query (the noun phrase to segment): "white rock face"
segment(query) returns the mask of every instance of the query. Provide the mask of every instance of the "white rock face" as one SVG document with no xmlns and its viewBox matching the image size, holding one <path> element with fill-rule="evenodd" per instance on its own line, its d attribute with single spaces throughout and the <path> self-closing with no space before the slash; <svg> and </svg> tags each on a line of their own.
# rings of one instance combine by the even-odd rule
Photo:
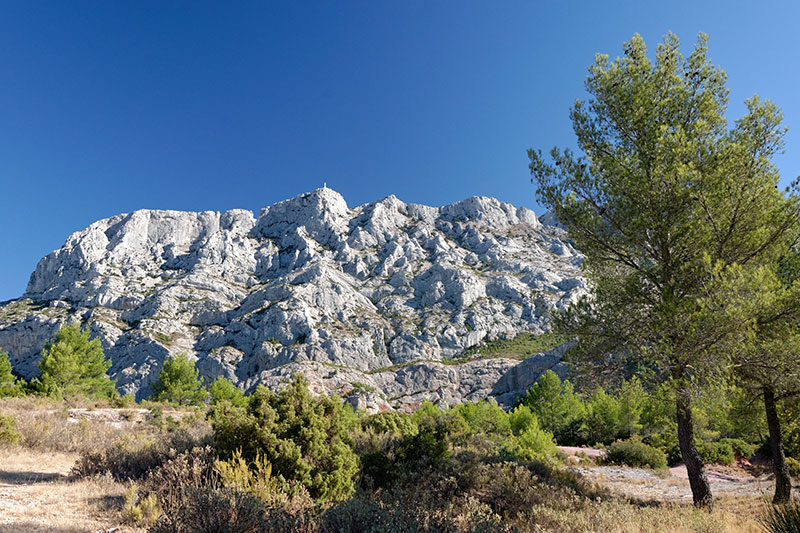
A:
<svg viewBox="0 0 800 533">
<path fill-rule="evenodd" d="M 445 404 L 488 397 L 512 398 L 521 384 L 558 363 L 518 365 L 518 360 L 496 359 L 444 365 L 438 361 L 455 358 L 481 341 L 512 337 L 518 332 L 542 333 L 548 329 L 548 310 L 567 306 L 587 290 L 580 274 L 581 257 L 558 228 L 540 223 L 532 211 L 480 196 L 439 208 L 404 203 L 393 196 L 351 209 L 337 192 L 325 187 L 263 209 L 257 219 L 245 209 L 225 212 L 138 211 L 102 220 L 69 237 L 63 247 L 40 260 L 21 299 L 0 305 L 0 347 L 8 352 L 17 372 L 27 377 L 35 376 L 40 349 L 66 319 L 89 322 L 113 363 L 111 370 L 121 392 L 146 397 L 165 358 L 183 351 L 195 358 L 202 376 L 209 380 L 223 374 L 246 390 L 262 383 L 273 385 L 296 370 L 306 372 L 319 389 L 353 394 L 352 402 L 370 410 L 410 407 L 426 398 Z"/>
</svg>

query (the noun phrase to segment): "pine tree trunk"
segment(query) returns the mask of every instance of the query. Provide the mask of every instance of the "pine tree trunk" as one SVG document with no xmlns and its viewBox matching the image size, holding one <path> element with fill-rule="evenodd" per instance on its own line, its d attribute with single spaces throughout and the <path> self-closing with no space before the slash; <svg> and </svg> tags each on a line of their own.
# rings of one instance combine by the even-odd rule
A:
<svg viewBox="0 0 800 533">
<path fill-rule="evenodd" d="M 693 421 L 691 410 L 691 400 L 687 390 L 677 390 L 677 414 L 678 436 L 681 454 L 686 467 L 695 506 L 706 509 L 710 512 L 713 507 L 713 501 L 704 463 L 697 450 L 694 438 Z"/>
<path fill-rule="evenodd" d="M 779 503 L 788 502 L 791 496 L 791 481 L 785 456 L 783 446 L 780 422 L 778 418 L 775 401 L 774 390 L 766 384 L 763 388 L 764 402 L 771 446 L 773 469 L 775 477 L 775 494 L 773 500 L 774 503 Z"/>
</svg>

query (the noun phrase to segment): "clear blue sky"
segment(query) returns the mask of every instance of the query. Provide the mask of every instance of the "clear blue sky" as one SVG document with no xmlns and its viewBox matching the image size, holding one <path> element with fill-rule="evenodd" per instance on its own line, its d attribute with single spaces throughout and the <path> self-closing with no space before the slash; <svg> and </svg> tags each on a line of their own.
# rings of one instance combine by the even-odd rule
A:
<svg viewBox="0 0 800 533">
<path fill-rule="evenodd" d="M 39 258 L 62 245 L 67 236 L 96 220 L 142 208 L 194 210 L 257 209 L 317 187 L 325 180 L 353 206 L 394 194 L 404 201 L 441 205 L 473 195 L 487 195 L 536 209 L 525 149 L 573 145 L 567 109 L 582 96 L 586 69 L 597 52 L 620 55 L 622 43 L 638 31 L 652 48 L 669 29 L 679 34 L 688 53 L 699 30 L 710 34 L 710 58 L 728 72 L 731 94 L 730 119 L 742 114 L 742 100 L 756 92 L 782 106 L 789 129 L 786 154 L 776 159 L 786 182 L 800 174 L 800 46 L 797 39 L 800 11 L 796 2 L 674 2 L 397 1 L 331 2 L 206 2 L 20 1 L 0 4 L 0 301 L 20 296 Z"/>
</svg>

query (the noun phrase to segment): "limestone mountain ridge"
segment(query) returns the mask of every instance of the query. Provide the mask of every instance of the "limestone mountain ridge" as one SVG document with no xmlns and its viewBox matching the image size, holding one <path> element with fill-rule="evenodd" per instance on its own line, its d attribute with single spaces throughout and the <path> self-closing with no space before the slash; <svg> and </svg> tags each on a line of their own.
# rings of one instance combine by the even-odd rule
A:
<svg viewBox="0 0 800 533">
<path fill-rule="evenodd" d="M 569 305 L 587 291 L 580 269 L 583 259 L 551 216 L 538 219 L 532 210 L 485 197 L 474 197 L 438 208 L 404 203 L 393 196 L 352 208 L 333 189 L 322 188 L 264 208 L 256 217 L 248 210 L 189 212 L 162 210 L 141 210 L 101 220 L 68 237 L 63 246 L 40 260 L 22 298 L 0 304 L 0 348 L 8 352 L 16 372 L 27 378 L 37 375 L 37 363 L 44 344 L 66 320 L 88 322 L 113 363 L 110 372 L 121 392 L 146 397 L 166 357 L 183 351 L 196 359 L 201 376 L 209 382 L 221 374 L 248 391 L 260 383 L 275 386 L 296 371 L 304 372 L 317 393 L 338 393 L 369 411 L 412 408 L 425 398 L 445 405 L 492 396 L 502 402 L 511 400 L 548 368 L 563 370 L 560 347 L 524 357 L 492 357 L 488 345 L 523 334 L 533 339 L 549 331 L 549 312 Z"/>
</svg>

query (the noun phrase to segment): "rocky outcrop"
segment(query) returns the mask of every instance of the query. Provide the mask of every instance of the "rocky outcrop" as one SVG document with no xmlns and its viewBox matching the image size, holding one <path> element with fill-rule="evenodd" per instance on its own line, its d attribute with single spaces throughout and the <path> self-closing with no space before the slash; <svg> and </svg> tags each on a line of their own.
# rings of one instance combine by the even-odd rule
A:
<svg viewBox="0 0 800 533">
<path fill-rule="evenodd" d="M 145 397 L 165 358 L 182 351 L 192 355 L 206 380 L 223 374 L 247 390 L 261 383 L 274 384 L 296 370 L 309 374 L 315 387 L 349 396 L 354 403 L 370 410 L 412 406 L 426 397 L 445 404 L 492 395 L 507 399 L 534 378 L 538 369 L 557 365 L 547 357 L 537 364 L 510 359 L 484 359 L 452 364 L 469 347 L 522 332 L 541 333 L 548 329 L 548 311 L 572 303 L 586 291 L 580 272 L 582 259 L 558 228 L 540 222 L 532 211 L 480 196 L 438 208 L 404 203 L 393 196 L 351 209 L 337 192 L 325 187 L 263 209 L 256 219 L 249 211 L 234 210 L 223 213 L 142 210 L 102 220 L 69 237 L 63 247 L 40 260 L 21 299 L 0 305 L 0 347 L 8 352 L 17 372 L 28 378 L 36 374 L 39 354 L 47 339 L 68 319 L 89 323 L 113 363 L 111 370 L 121 392 Z"/>
</svg>

